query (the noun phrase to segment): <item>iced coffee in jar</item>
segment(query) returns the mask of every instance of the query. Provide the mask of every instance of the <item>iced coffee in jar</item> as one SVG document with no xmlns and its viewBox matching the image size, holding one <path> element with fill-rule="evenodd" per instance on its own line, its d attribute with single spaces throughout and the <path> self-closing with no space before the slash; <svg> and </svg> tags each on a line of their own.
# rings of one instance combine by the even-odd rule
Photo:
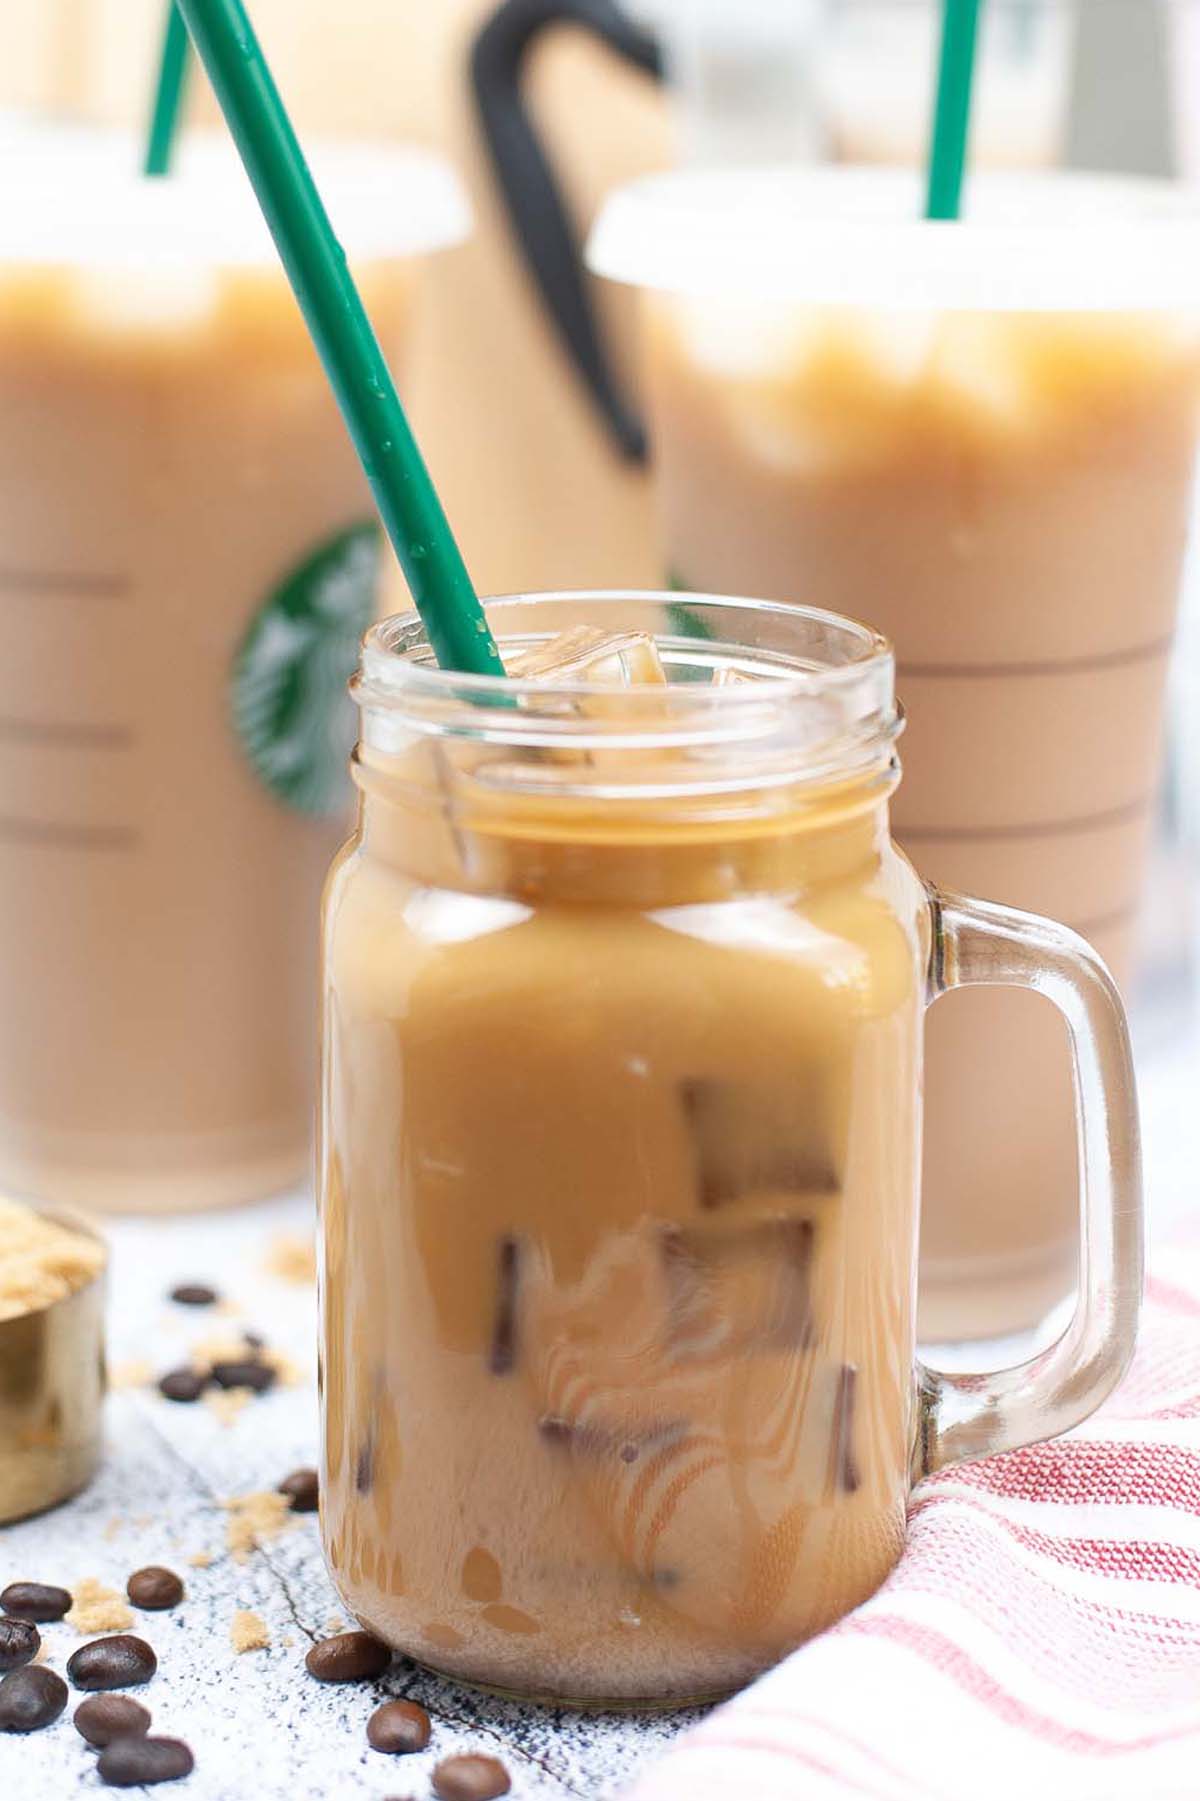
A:
<svg viewBox="0 0 1200 1801">
<path fill-rule="evenodd" d="M 828 614 L 752 602 L 643 594 L 509 599 L 488 608 L 508 677 L 461 677 L 434 668 L 419 624 L 400 617 L 369 633 L 358 677 L 360 828 L 335 865 L 326 895 L 322 1144 L 323 1527 L 328 1561 L 346 1604 L 369 1629 L 422 1662 L 498 1689 L 582 1702 L 682 1700 L 735 1686 L 869 1595 L 898 1559 L 913 1473 L 1065 1429 L 1107 1393 L 1129 1351 L 1137 1307 L 1139 1185 L 1131 1077 L 1121 1007 L 1101 966 L 1064 928 L 927 890 L 889 840 L 888 803 L 898 779 L 891 653 L 873 632 Z M 913 1364 L 923 1010 L 928 996 L 974 981 L 1037 983 L 1063 1007 L 1083 1048 L 1080 1102 L 1089 1150 L 1084 1296 L 1069 1334 L 1038 1366 L 960 1382 Z"/>
</svg>

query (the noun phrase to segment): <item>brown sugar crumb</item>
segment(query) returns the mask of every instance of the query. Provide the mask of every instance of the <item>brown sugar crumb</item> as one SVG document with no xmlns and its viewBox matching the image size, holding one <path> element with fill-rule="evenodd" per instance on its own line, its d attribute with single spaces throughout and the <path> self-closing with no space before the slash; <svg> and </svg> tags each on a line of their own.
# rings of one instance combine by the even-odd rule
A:
<svg viewBox="0 0 1200 1801">
<path fill-rule="evenodd" d="M 146 1360 L 137 1358 L 120 1361 L 109 1369 L 109 1388 L 114 1392 L 145 1387 L 150 1385 L 155 1377 L 154 1367 Z"/>
<path fill-rule="evenodd" d="M 227 1390 L 217 1389 L 207 1389 L 202 1397 L 204 1405 L 215 1415 L 223 1426 L 231 1426 L 249 1402 L 255 1398 L 254 1391 L 245 1386 Z"/>
<path fill-rule="evenodd" d="M 333 1614 L 327 1619 L 324 1630 L 327 1636 L 336 1636 L 343 1633 L 348 1629 L 345 1620 L 339 1615 Z"/>
<path fill-rule="evenodd" d="M 201 1550 L 190 1555 L 187 1560 L 190 1567 L 201 1569 L 211 1567 L 215 1560 L 212 1552 Z"/>
<path fill-rule="evenodd" d="M 237 1610 L 233 1617 L 230 1629 L 230 1639 L 234 1652 L 239 1655 L 249 1652 L 269 1648 L 271 1641 L 269 1630 L 260 1615 L 250 1610 Z"/>
<path fill-rule="evenodd" d="M 73 1604 L 65 1619 L 80 1636 L 89 1637 L 99 1634 L 123 1632 L 134 1624 L 134 1616 L 124 1597 L 118 1591 L 106 1587 L 95 1578 L 87 1577 L 75 1583 L 72 1590 Z"/>
<path fill-rule="evenodd" d="M 199 1339 L 190 1346 L 188 1361 L 191 1367 L 199 1373 L 207 1375 L 215 1364 L 246 1361 L 248 1354 L 246 1342 L 243 1338 L 224 1332 Z"/>
<path fill-rule="evenodd" d="M 272 1236 L 264 1266 L 268 1273 L 282 1280 L 301 1285 L 314 1285 L 316 1278 L 315 1242 L 311 1235 L 279 1233 Z"/>
<path fill-rule="evenodd" d="M 305 1379 L 299 1366 L 283 1352 L 267 1347 L 259 1353 L 260 1360 L 275 1371 L 279 1383 L 284 1386 L 297 1386 Z"/>
<path fill-rule="evenodd" d="M 274 1491 L 257 1491 L 221 1503 L 229 1515 L 226 1532 L 228 1548 L 237 1562 L 246 1562 L 254 1549 L 264 1542 L 277 1536 L 295 1522 L 296 1518 L 291 1511 L 289 1498 Z"/>
<path fill-rule="evenodd" d="M 44 1309 L 87 1286 L 103 1269 L 107 1256 L 103 1245 L 98 1239 L 72 1229 L 17 1202 L 0 1197 L 0 1320 L 12 1319 Z"/>
</svg>

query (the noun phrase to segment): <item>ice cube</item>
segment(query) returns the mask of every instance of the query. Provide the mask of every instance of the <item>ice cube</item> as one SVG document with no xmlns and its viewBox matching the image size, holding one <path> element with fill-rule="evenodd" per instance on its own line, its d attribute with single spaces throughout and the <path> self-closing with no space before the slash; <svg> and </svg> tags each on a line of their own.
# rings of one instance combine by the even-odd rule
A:
<svg viewBox="0 0 1200 1801">
<path fill-rule="evenodd" d="M 1148 396 L 1155 386 L 1175 383 L 1182 405 L 1191 406 L 1195 385 L 1198 334 L 1195 318 L 1100 312 L 1032 315 L 1010 322 L 1011 354 L 1021 364 L 1032 407 L 1036 405 L 1044 416 L 1065 415 L 1076 421 L 1090 409 L 1128 401 L 1131 396 Z"/>
<path fill-rule="evenodd" d="M 889 311 L 864 311 L 855 315 L 852 329 L 862 368 L 872 370 L 883 387 L 907 388 L 921 376 L 935 350 L 939 320 L 934 312 L 916 308 Z"/>
<path fill-rule="evenodd" d="M 730 428 L 756 459 L 792 476 L 874 457 L 891 448 L 908 429 L 910 409 L 935 343 L 935 320 L 919 310 L 890 315 L 811 308 L 802 356 L 772 377 L 724 382 L 721 387 Z"/>
<path fill-rule="evenodd" d="M 767 1093 L 757 1088 L 695 1077 L 680 1084 L 680 1099 L 695 1157 L 698 1202 L 703 1210 L 712 1210 L 759 1195 L 831 1195 L 839 1186 L 833 1140 L 833 1126 L 816 1080 L 793 1085 L 781 1093 Z"/>
<path fill-rule="evenodd" d="M 956 432 L 964 428 L 974 437 L 1007 436 L 1033 422 L 1036 401 L 1030 389 L 1029 372 L 1021 352 L 1021 316 L 962 314 L 948 315 L 941 325 L 937 346 L 927 370 L 929 404 L 935 415 L 940 414 Z"/>
<path fill-rule="evenodd" d="M 96 334 L 152 342 L 176 337 L 206 325 L 215 318 L 220 295 L 219 277 L 210 268 L 168 263 L 150 263 L 136 271 L 83 267 L 70 277 L 73 306 L 78 319 Z"/>
<path fill-rule="evenodd" d="M 662 716 L 669 705 L 667 680 L 653 637 L 637 630 L 615 632 L 580 624 L 529 650 L 510 654 L 505 662 L 509 676 L 520 682 L 546 683 L 546 694 L 525 692 L 520 703 L 528 713 L 553 718 L 604 721 L 603 731 L 610 729 L 610 723 L 645 725 Z M 555 763 L 596 762 L 596 753 L 563 743 L 552 749 L 539 751 L 539 760 Z M 649 752 L 626 752 L 606 742 L 602 754 L 609 774 L 624 770 L 630 758 L 635 769 Z M 564 695 L 554 684 L 595 685 L 594 691 Z M 631 702 L 619 689 L 660 695 L 658 700 Z"/>
<path fill-rule="evenodd" d="M 682 300 L 663 307 L 660 328 L 670 351 L 673 331 L 684 360 L 708 374 L 733 380 L 786 379 L 807 359 L 823 327 L 821 309 L 796 306 L 788 301 L 732 299 L 707 296 L 701 299 Z"/>
<path fill-rule="evenodd" d="M 545 643 L 507 658 L 507 672 L 512 679 L 522 681 L 593 682 L 625 686 L 640 685 L 665 685 L 666 679 L 654 641 L 648 634 L 635 631 L 609 632 L 599 627 L 580 624 L 564 631 Z"/>
<path fill-rule="evenodd" d="M 661 1241 L 667 1312 L 666 1334 L 672 1356 L 676 1362 L 752 1356 L 804 1348 L 812 1343 L 811 1278 L 816 1232 L 812 1219 L 788 1216 L 727 1229 L 666 1227 Z"/>
</svg>

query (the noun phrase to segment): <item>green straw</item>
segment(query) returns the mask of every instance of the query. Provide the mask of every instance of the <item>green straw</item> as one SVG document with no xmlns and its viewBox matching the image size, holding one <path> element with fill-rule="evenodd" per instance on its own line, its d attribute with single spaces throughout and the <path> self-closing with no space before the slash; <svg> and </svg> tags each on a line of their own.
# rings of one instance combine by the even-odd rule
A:
<svg viewBox="0 0 1200 1801">
<path fill-rule="evenodd" d="M 189 44 L 187 27 L 173 0 L 168 0 L 157 80 L 154 95 L 143 167 L 144 173 L 149 177 L 165 176 L 169 170 L 175 143 L 189 65 Z"/>
<path fill-rule="evenodd" d="M 959 217 L 965 163 L 980 0 L 943 0 L 943 21 L 935 109 L 929 160 L 926 218 L 949 221 Z"/>
<path fill-rule="evenodd" d="M 504 675 L 501 657 L 402 408 L 387 365 L 241 0 L 177 0 L 228 124 L 351 435 L 440 667 L 466 673 Z"/>
</svg>

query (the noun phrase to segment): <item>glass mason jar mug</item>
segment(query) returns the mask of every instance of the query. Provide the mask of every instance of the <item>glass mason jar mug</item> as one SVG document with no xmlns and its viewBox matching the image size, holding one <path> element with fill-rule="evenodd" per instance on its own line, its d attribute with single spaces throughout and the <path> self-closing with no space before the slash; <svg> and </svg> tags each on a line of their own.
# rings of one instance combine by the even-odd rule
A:
<svg viewBox="0 0 1200 1801">
<path fill-rule="evenodd" d="M 868 629 L 814 610 L 708 597 L 604 594 L 510 598 L 488 608 L 507 663 L 577 624 L 652 633 L 668 684 L 468 677 L 437 670 L 412 618 L 386 620 L 366 638 L 360 675 L 359 830 L 334 867 L 326 900 L 322 1194 L 323 1526 L 327 1556 L 345 1603 L 371 1630 L 413 1657 L 481 1685 L 577 1702 L 683 1701 L 734 1687 L 871 1594 L 900 1556 L 910 1483 L 946 1463 L 1054 1435 L 1082 1419 L 1114 1385 L 1132 1349 L 1140 1286 L 1140 1173 L 1133 1083 L 1122 1006 L 1103 967 L 1080 939 L 1052 923 L 926 888 L 889 839 L 888 802 L 898 778 L 892 654 Z M 953 1377 L 917 1364 L 914 1352 L 923 1009 L 948 987 L 981 982 L 1036 986 L 1063 1010 L 1074 1044 L 1083 1180 L 1080 1303 L 1064 1338 L 1028 1365 L 983 1377 Z"/>
</svg>

